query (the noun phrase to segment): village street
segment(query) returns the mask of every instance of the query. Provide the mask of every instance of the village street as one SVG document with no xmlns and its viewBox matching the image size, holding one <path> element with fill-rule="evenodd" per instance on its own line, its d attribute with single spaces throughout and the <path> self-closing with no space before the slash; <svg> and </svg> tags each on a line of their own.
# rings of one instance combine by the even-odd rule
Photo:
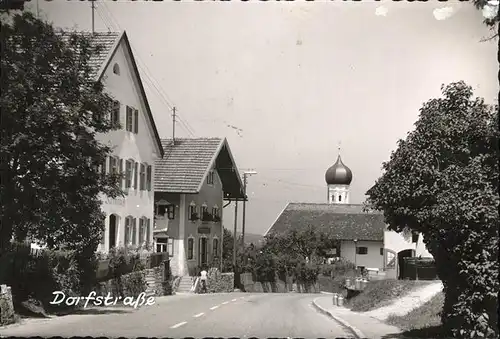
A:
<svg viewBox="0 0 500 339">
<path fill-rule="evenodd" d="M 68 337 L 73 336 L 142 337 L 169 337 L 173 338 L 192 337 L 239 337 L 243 338 L 258 337 L 272 337 L 333 338 L 354 338 L 351 334 L 345 331 L 339 324 L 316 311 L 310 303 L 318 294 L 274 294 L 223 293 L 219 294 L 193 295 L 186 294 L 156 298 L 155 305 L 134 310 L 129 307 L 113 308 L 99 308 L 100 314 L 94 309 L 88 309 L 80 314 L 75 314 L 49 319 L 27 319 L 18 324 L 0 328 L 0 336 L 59 336 Z"/>
</svg>

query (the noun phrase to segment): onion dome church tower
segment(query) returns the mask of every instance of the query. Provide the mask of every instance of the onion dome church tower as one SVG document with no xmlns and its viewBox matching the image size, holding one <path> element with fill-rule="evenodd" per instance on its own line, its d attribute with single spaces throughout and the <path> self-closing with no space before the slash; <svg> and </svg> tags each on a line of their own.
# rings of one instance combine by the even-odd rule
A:
<svg viewBox="0 0 500 339">
<path fill-rule="evenodd" d="M 336 162 L 326 171 L 325 176 L 325 180 L 327 184 L 328 203 L 333 204 L 349 204 L 349 190 L 352 179 L 352 173 L 350 169 L 342 162 L 340 154 L 340 145 L 339 147 L 339 153 Z"/>
</svg>

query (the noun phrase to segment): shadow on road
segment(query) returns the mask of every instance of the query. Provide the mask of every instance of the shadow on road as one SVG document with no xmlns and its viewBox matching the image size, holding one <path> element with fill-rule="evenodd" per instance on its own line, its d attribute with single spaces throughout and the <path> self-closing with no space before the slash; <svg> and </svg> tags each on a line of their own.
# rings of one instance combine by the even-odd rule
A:
<svg viewBox="0 0 500 339">
<path fill-rule="evenodd" d="M 452 337 L 444 333 L 442 326 L 433 326 L 429 327 L 420 329 L 416 329 L 405 331 L 401 333 L 396 333 L 384 335 L 381 339 L 419 339 L 423 338 L 430 339 L 451 339 Z"/>
</svg>

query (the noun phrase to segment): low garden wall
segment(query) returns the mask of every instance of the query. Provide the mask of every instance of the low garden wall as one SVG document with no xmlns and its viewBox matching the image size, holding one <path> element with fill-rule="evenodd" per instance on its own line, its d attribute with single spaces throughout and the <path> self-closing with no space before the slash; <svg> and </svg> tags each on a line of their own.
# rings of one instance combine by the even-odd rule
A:
<svg viewBox="0 0 500 339">
<path fill-rule="evenodd" d="M 207 278 L 207 292 L 210 293 L 225 293 L 225 292 L 229 293 L 234 291 L 234 273 L 230 272 L 231 273 L 221 273 L 217 268 L 213 268 L 208 271 Z"/>
<path fill-rule="evenodd" d="M 15 315 L 12 295 L 11 288 L 6 285 L 1 285 L 0 288 L 0 326 L 4 326 L 15 322 Z"/>
</svg>

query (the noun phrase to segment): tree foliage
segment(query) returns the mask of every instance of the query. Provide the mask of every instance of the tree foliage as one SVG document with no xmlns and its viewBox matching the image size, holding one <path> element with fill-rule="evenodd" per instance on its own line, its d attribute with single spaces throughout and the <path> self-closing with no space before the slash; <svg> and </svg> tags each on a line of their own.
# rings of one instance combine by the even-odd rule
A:
<svg viewBox="0 0 500 339">
<path fill-rule="evenodd" d="M 400 232 L 405 228 L 422 233 L 429 251 L 435 258 L 439 276 L 444 283 L 446 299 L 442 320 L 444 326 L 461 338 L 492 337 L 498 335 L 497 321 L 498 281 L 499 201 L 498 190 L 499 180 L 498 155 L 498 107 L 487 105 L 482 98 L 474 98 L 472 89 L 462 81 L 442 87 L 443 97 L 424 103 L 414 129 L 405 140 L 399 140 L 397 149 L 383 166 L 384 173 L 367 193 L 369 206 L 383 211 L 386 221 L 391 229 Z"/>
<path fill-rule="evenodd" d="M 117 128 L 109 119 L 113 106 L 113 99 L 103 91 L 103 84 L 93 80 L 95 71 L 89 62 L 100 50 L 100 46 L 93 46 L 89 36 L 76 33 L 65 33 L 57 31 L 49 24 L 35 18 L 28 12 L 13 16 L 9 21 L 2 21 L 0 34 L 2 46 L 1 71 L 1 163 L 0 252 L 7 249 L 13 236 L 18 240 L 35 239 L 44 243 L 50 248 L 63 248 L 77 251 L 81 266 L 91 265 L 89 258 L 93 257 L 101 238 L 104 227 L 104 216 L 100 209 L 102 196 L 116 197 L 121 194 L 118 183 L 118 175 L 105 175 L 99 170 L 112 150 L 98 141 L 97 136 Z"/>
</svg>

